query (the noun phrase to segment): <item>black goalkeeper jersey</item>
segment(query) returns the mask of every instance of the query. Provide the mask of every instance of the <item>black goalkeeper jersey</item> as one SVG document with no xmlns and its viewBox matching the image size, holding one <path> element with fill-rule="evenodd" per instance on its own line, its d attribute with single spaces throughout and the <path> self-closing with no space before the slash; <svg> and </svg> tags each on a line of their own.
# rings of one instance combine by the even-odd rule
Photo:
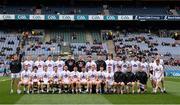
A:
<svg viewBox="0 0 180 105">
<path fill-rule="evenodd" d="M 120 71 L 116 71 L 114 74 L 114 81 L 118 83 L 119 82 L 125 82 L 125 74 L 124 73 Z"/>
<path fill-rule="evenodd" d="M 130 72 L 126 72 L 125 76 L 126 74 L 126 83 L 131 82 L 135 82 L 136 79 L 134 73 Z"/>
<path fill-rule="evenodd" d="M 148 77 L 146 73 L 147 72 L 142 71 L 138 71 L 136 74 L 136 79 L 138 82 L 138 79 L 140 83 L 145 84 L 147 83 Z"/>
</svg>

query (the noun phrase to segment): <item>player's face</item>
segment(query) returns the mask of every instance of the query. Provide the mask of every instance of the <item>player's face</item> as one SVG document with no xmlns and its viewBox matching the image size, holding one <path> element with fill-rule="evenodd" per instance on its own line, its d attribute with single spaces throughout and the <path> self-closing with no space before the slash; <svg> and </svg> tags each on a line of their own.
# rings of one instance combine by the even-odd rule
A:
<svg viewBox="0 0 180 105">
<path fill-rule="evenodd" d="M 49 55 L 48 60 L 52 60 L 52 57 L 50 56 Z"/>
<path fill-rule="evenodd" d="M 13 58 L 14 60 L 18 60 L 18 56 L 16 55 L 14 55 Z"/>
<path fill-rule="evenodd" d="M 43 68 L 46 73 L 47 70 L 47 66 L 44 66 Z"/>
<path fill-rule="evenodd" d="M 91 68 L 93 70 L 95 70 L 95 65 L 92 65 Z"/>
<path fill-rule="evenodd" d="M 120 61 L 120 57 L 116 57 L 116 61 Z"/>
<path fill-rule="evenodd" d="M 38 68 L 34 67 L 33 70 L 33 72 L 37 72 Z"/>
<path fill-rule="evenodd" d="M 77 71 L 77 67 L 74 67 L 73 70 L 76 71 Z"/>
<path fill-rule="evenodd" d="M 28 60 L 30 61 L 31 60 L 31 56 L 28 56 L 27 59 Z"/>
<path fill-rule="evenodd" d="M 41 59 L 40 55 L 39 57 L 38 55 L 37 60 L 40 61 Z"/>
<path fill-rule="evenodd" d="M 145 62 L 145 60 L 146 59 L 142 58 L 142 62 Z"/>
<path fill-rule="evenodd" d="M 137 61 L 137 57 L 134 57 L 134 61 Z"/>
<path fill-rule="evenodd" d="M 87 71 L 86 70 L 83 66 L 82 71 L 83 72 Z"/>
<path fill-rule="evenodd" d="M 54 71 L 57 72 L 58 68 L 56 67 L 54 67 Z"/>
<path fill-rule="evenodd" d="M 100 56 L 98 56 L 98 60 L 102 60 L 102 57 Z"/>
<path fill-rule="evenodd" d="M 119 66 L 118 65 L 117 71 L 121 71 L 121 67 Z"/>
<path fill-rule="evenodd" d="M 102 67 L 100 67 L 100 71 L 104 71 L 104 68 Z"/>
<path fill-rule="evenodd" d="M 79 56 L 79 60 L 83 60 L 83 57 L 81 56 Z"/>
<path fill-rule="evenodd" d="M 160 60 L 156 60 L 156 64 L 159 65 L 160 64 Z"/>
<path fill-rule="evenodd" d="M 68 67 L 66 66 L 64 66 L 64 70 L 67 71 L 68 69 Z"/>
<path fill-rule="evenodd" d="M 58 60 L 61 60 L 61 56 L 58 56 Z"/>
<path fill-rule="evenodd" d="M 111 60 L 113 58 L 111 56 L 107 56 L 109 57 L 107 58 Z"/>
<path fill-rule="evenodd" d="M 28 66 L 26 64 L 24 67 L 25 72 L 26 71 L 28 71 Z"/>
<path fill-rule="evenodd" d="M 111 70 L 111 67 L 108 67 L 108 71 L 110 74 Z"/>
<path fill-rule="evenodd" d="M 128 68 L 128 72 L 131 72 L 132 71 L 132 67 L 130 65 Z"/>
<path fill-rule="evenodd" d="M 91 61 L 93 59 L 90 57 L 88 57 L 88 61 Z"/>
</svg>

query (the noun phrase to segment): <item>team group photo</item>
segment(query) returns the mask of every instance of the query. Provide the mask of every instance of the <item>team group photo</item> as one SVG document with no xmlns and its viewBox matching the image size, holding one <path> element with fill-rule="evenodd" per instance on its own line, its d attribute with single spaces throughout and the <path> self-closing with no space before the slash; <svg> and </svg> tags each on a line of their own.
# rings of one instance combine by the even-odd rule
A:
<svg viewBox="0 0 180 105">
<path fill-rule="evenodd" d="M 128 60 L 124 55 L 123 57 L 119 56 L 112 58 L 112 54 L 107 55 L 107 60 L 102 60 L 102 56 L 98 56 L 98 60 L 95 61 L 91 56 L 87 56 L 87 61 L 85 62 L 82 56 L 79 56 L 79 60 L 75 61 L 70 54 L 67 60 L 63 61 L 59 55 L 55 62 L 50 54 L 45 62 L 40 55 L 36 57 L 38 59 L 35 61 L 33 61 L 31 56 L 27 56 L 25 61 L 18 65 L 12 65 L 19 59 L 17 55 L 14 55 L 10 64 L 11 76 L 12 82 L 11 86 L 14 86 L 14 80 L 20 78 L 17 85 L 17 94 L 24 93 L 30 94 L 31 93 L 35 93 L 35 87 L 36 89 L 36 93 L 45 93 L 43 92 L 49 93 L 49 92 L 53 93 L 57 92 L 58 93 L 66 92 L 71 93 L 87 93 L 91 94 L 92 92 L 97 94 L 108 93 L 125 94 L 132 93 L 130 94 L 139 93 L 147 93 L 147 80 L 151 81 L 152 89 L 151 88 L 152 93 L 157 93 L 158 91 L 162 93 L 166 93 L 164 85 L 164 77 L 165 73 L 163 67 L 163 61 L 158 54 L 156 58 L 149 62 L 143 57 L 138 57 L 135 55 L 129 58 L 132 60 Z M 22 67 L 22 71 L 18 71 L 18 67 Z M 11 93 L 15 92 L 12 87 L 11 87 Z"/>
<path fill-rule="evenodd" d="M 134 104 L 157 104 L 164 105 L 180 104 L 180 27 L 180 0 L 0 0 L 0 104 L 18 105 L 23 104 L 38 104 L 36 105 L 45 104 L 58 104 L 56 105 L 67 104 L 83 105 L 85 104 L 110 105 L 125 104 L 129 105 Z"/>
</svg>

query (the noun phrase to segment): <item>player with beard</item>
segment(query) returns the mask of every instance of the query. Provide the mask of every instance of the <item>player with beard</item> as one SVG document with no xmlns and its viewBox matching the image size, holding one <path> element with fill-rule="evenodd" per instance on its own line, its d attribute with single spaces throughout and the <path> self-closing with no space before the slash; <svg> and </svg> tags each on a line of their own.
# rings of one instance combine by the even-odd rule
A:
<svg viewBox="0 0 180 105">
<path fill-rule="evenodd" d="M 77 66 L 79 72 L 83 71 L 82 70 L 82 67 L 85 67 L 86 63 L 83 59 L 83 57 L 81 56 L 79 56 L 79 60 L 76 62 L 76 66 Z"/>
<path fill-rule="evenodd" d="M 66 59 L 65 64 L 68 68 L 68 69 L 70 72 L 74 70 L 73 69 L 75 65 L 75 60 L 71 58 L 73 57 L 70 55 L 69 54 L 67 61 Z"/>
<path fill-rule="evenodd" d="M 106 68 L 106 63 L 102 58 L 102 56 L 98 56 L 98 60 L 95 62 L 97 66 L 97 71 L 100 71 L 100 67 L 103 66 L 103 68 Z"/>
</svg>

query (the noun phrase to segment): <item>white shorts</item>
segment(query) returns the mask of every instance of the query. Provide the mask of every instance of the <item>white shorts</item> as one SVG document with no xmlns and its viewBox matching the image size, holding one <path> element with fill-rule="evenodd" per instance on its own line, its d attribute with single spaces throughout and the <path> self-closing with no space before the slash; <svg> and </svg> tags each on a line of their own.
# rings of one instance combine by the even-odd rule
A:
<svg viewBox="0 0 180 105">
<path fill-rule="evenodd" d="M 86 79 L 82 79 L 81 82 L 82 84 L 86 84 L 87 82 L 87 80 Z"/>
<path fill-rule="evenodd" d="M 113 85 L 113 81 L 107 81 L 107 85 L 112 86 Z"/>
<path fill-rule="evenodd" d="M 33 83 L 38 82 L 40 81 L 37 79 L 33 79 L 32 81 Z"/>
<path fill-rule="evenodd" d="M 70 80 L 68 79 L 64 79 L 63 82 L 63 84 L 70 84 Z"/>
<path fill-rule="evenodd" d="M 91 83 L 96 83 L 97 81 L 93 79 L 94 80 L 90 80 Z"/>
<path fill-rule="evenodd" d="M 22 80 L 20 83 L 20 84 L 27 85 L 29 84 L 29 81 L 27 80 Z"/>
<path fill-rule="evenodd" d="M 154 76 L 151 74 L 150 75 L 150 80 L 155 80 Z"/>
<path fill-rule="evenodd" d="M 163 77 L 155 77 L 156 82 L 159 82 L 163 80 Z"/>
<path fill-rule="evenodd" d="M 11 73 L 11 79 L 21 78 L 20 77 L 20 73 Z"/>
<path fill-rule="evenodd" d="M 49 85 L 49 80 L 43 80 L 43 84 L 47 85 L 48 83 Z"/>
<path fill-rule="evenodd" d="M 53 82 L 59 82 L 59 79 L 53 79 Z"/>
</svg>

